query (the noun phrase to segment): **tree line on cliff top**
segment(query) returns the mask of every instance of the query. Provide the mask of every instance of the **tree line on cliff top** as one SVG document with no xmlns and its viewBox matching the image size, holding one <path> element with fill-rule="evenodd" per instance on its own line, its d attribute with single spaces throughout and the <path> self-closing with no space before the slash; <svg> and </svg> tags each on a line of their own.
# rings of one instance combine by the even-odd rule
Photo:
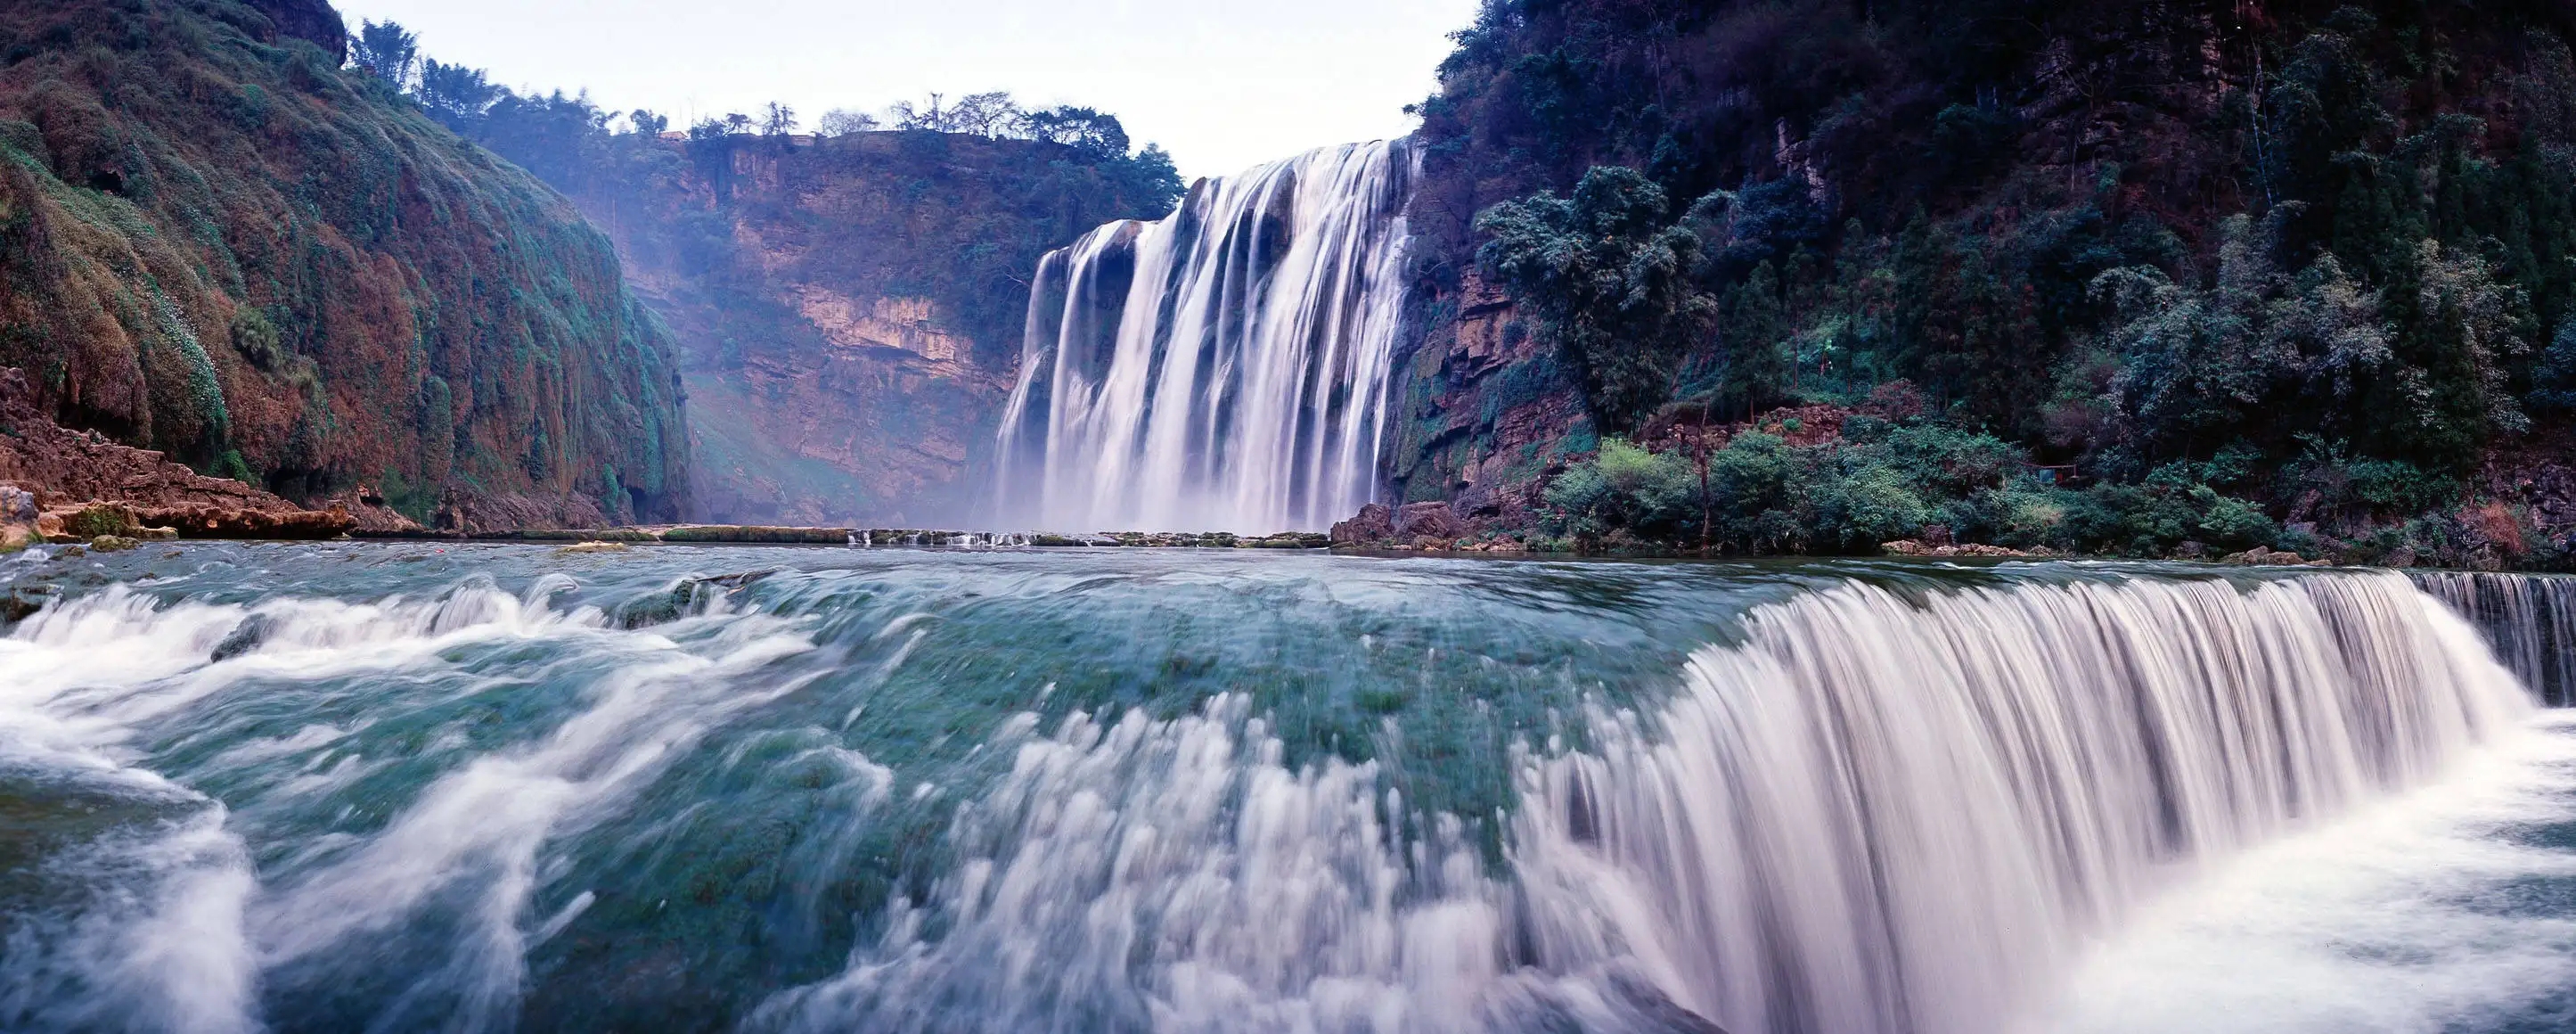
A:
<svg viewBox="0 0 2576 1034">
<path fill-rule="evenodd" d="M 736 169 L 743 159 L 797 159 L 815 176 L 860 176 L 888 181 L 885 194 L 946 218 L 914 219 L 883 213 L 903 224 L 814 237 L 816 248 L 865 247 L 872 253 L 843 264 L 874 264 L 872 290 L 934 300 L 946 326 L 976 343 L 979 361 L 998 368 L 1015 356 L 1031 270 L 1041 254 L 1115 218 L 1159 217 L 1175 206 L 1184 186 L 1168 153 L 1153 143 L 1136 148 L 1117 116 L 1082 106 L 1025 107 L 1004 91 L 896 102 L 879 115 L 839 108 L 823 115 L 810 136 L 794 108 L 774 101 L 755 111 L 710 115 L 676 130 L 663 112 L 604 109 L 585 93 L 519 91 L 494 83 L 485 71 L 434 60 L 398 23 L 369 21 L 351 38 L 351 62 L 439 121 L 570 194 L 644 212 L 661 244 L 688 258 L 749 319 L 744 335 L 776 338 L 786 333 L 756 276 L 735 269 Z M 738 334 L 731 345 L 718 341 L 716 362 L 735 361 L 747 345 Z"/>
</svg>

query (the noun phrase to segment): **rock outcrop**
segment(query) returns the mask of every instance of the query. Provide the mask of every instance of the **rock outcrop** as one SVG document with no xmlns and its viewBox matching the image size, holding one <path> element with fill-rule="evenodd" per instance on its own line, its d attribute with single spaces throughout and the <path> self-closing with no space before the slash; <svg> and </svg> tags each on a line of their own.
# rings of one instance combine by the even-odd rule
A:
<svg viewBox="0 0 2576 1034">
<path fill-rule="evenodd" d="M 1445 540 L 1456 539 L 1469 533 L 1469 529 L 1446 501 L 1427 501 L 1406 504 L 1398 510 L 1395 519 L 1395 536 L 1408 540 L 1430 539 Z"/>
<path fill-rule="evenodd" d="M 1422 485 L 1436 486 L 1436 493 L 1454 499 L 1478 498 L 1488 505 L 1506 502 L 1561 469 L 1568 457 L 1593 449 L 1596 439 L 1577 384 L 1566 373 L 1553 344 L 1532 333 L 1526 318 L 1506 295 L 1470 271 L 1455 291 L 1425 299 L 1434 317 L 1398 371 L 1390 398 L 1405 400 L 1393 415 L 1383 465 L 1398 494 L 1423 495 Z"/>
<path fill-rule="evenodd" d="M 273 494 L 233 480 L 204 476 L 155 452 L 116 444 L 92 432 L 73 431 L 59 426 L 38 409 L 24 373 L 16 368 L 0 368 L 0 484 L 0 525 L 37 528 L 83 541 L 101 535 L 123 535 L 137 528 L 172 528 L 185 537 L 232 538 L 315 538 L 336 536 L 355 528 L 356 520 L 343 510 L 309 510 Z M 46 522 L 81 513 L 102 502 L 117 514 L 114 528 L 47 528 Z"/>
<path fill-rule="evenodd" d="M 1335 523 L 1329 530 L 1329 541 L 1337 545 L 1359 545 L 1392 538 L 1395 534 L 1394 511 L 1384 504 L 1370 503 L 1363 506 L 1354 517 Z"/>
</svg>

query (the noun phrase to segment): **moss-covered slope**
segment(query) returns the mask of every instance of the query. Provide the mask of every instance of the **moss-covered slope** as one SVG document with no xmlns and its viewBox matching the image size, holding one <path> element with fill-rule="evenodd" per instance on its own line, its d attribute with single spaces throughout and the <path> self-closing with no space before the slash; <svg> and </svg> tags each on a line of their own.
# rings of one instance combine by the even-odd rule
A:
<svg viewBox="0 0 2576 1034">
<path fill-rule="evenodd" d="M 547 520 L 675 517 L 687 503 L 687 435 L 668 333 L 627 293 L 613 249 L 565 200 L 531 176 L 461 139 L 257 6 L 221 0 L 21 0 L 0 7 L 0 364 L 24 367 L 59 419 L 305 500 L 374 484 L 405 509 L 426 517 L 443 496 Z M 266 5 L 287 15 L 315 5 Z"/>
</svg>

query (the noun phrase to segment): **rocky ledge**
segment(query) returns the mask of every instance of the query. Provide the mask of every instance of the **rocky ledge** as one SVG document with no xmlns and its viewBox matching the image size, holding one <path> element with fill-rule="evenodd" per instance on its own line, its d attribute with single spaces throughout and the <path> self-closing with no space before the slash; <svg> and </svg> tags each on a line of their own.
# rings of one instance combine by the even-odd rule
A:
<svg viewBox="0 0 2576 1034">
<path fill-rule="evenodd" d="M 157 452 L 117 444 L 96 433 L 62 428 L 40 409 L 24 372 L 0 367 L 0 549 L 39 539 L 84 543 L 103 535 L 134 537 L 143 532 L 195 538 L 328 538 L 351 531 L 359 522 L 343 507 L 314 511 L 239 481 L 203 476 Z"/>
</svg>

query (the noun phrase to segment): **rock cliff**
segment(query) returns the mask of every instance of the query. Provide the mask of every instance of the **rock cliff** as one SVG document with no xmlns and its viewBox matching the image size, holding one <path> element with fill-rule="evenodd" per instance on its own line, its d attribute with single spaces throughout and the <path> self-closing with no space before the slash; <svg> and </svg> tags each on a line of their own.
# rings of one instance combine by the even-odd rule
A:
<svg viewBox="0 0 2576 1034">
<path fill-rule="evenodd" d="M 743 135 L 670 139 L 640 133 L 600 134 L 573 141 L 514 138 L 486 119 L 491 145 L 565 189 L 615 244 L 640 298 L 676 336 L 693 417 L 697 501 L 706 520 L 768 524 L 933 523 L 966 521 L 988 485 L 978 477 L 1015 372 L 1031 271 L 1042 254 L 1104 221 L 1165 212 L 1176 189 L 1124 162 L 1037 141 L 924 131 L 871 132 L 831 138 Z"/>
</svg>

